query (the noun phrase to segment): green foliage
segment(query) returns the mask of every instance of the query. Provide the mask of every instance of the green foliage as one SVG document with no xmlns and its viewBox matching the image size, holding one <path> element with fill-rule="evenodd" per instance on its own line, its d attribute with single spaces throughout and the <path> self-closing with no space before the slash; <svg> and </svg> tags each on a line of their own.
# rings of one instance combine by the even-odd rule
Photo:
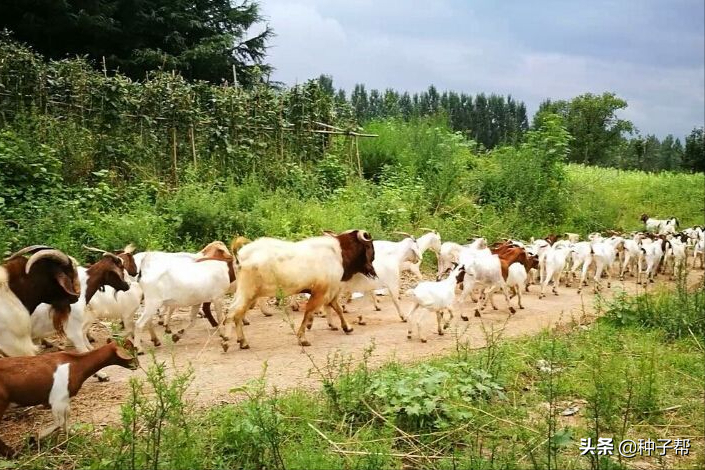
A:
<svg viewBox="0 0 705 470">
<path fill-rule="evenodd" d="M 369 391 L 374 397 L 374 402 L 383 413 L 396 419 L 399 425 L 409 430 L 428 429 L 445 429 L 473 415 L 461 403 L 473 403 L 480 400 L 501 399 L 505 398 L 502 387 L 494 381 L 492 375 L 483 370 L 474 368 L 472 364 L 462 361 L 449 363 L 446 367 L 424 364 L 411 368 L 395 368 L 386 370 L 372 380 Z"/>
<path fill-rule="evenodd" d="M 273 36 L 273 31 L 267 26 L 260 32 L 252 34 L 253 27 L 263 22 L 258 3 L 248 0 L 238 3 L 222 0 L 212 0 L 196 2 L 153 0 L 108 0 L 83 2 L 19 2 L 5 6 L 0 26 L 13 32 L 15 38 L 27 43 L 49 58 L 57 59 L 72 55 L 86 55 L 98 69 L 105 66 L 108 71 L 118 70 L 134 79 L 143 79 L 148 71 L 159 69 L 168 71 L 175 70 L 190 78 L 208 80 L 218 84 L 221 80 L 232 80 L 232 67 L 236 67 L 239 82 L 248 86 L 260 80 L 260 73 L 271 71 L 271 66 L 263 63 L 268 40 Z"/>
<path fill-rule="evenodd" d="M 518 147 L 502 147 L 491 152 L 483 170 L 479 173 L 476 183 L 480 201 L 485 204 L 491 205 L 501 211 L 511 211 L 522 216 L 531 227 L 546 226 L 552 227 L 562 222 L 565 211 L 565 201 L 567 196 L 565 168 L 563 163 L 567 156 L 570 136 L 563 126 L 560 118 L 555 115 L 544 115 L 541 129 L 528 132 L 526 141 Z"/>
<path fill-rule="evenodd" d="M 705 137 L 703 127 L 695 128 L 686 138 L 686 142 L 683 157 L 683 167 L 692 172 L 705 172 Z"/>
<path fill-rule="evenodd" d="M 705 342 L 705 319 L 702 314 L 705 309 L 705 291 L 702 287 L 694 292 L 689 291 L 685 283 L 685 279 L 681 278 L 678 282 L 676 292 L 662 291 L 651 293 L 643 293 L 629 298 L 624 294 L 619 295 L 612 301 L 607 304 L 605 314 L 607 319 L 620 326 L 635 325 L 647 328 L 657 328 L 665 332 L 666 336 L 671 339 L 687 337 L 694 335 L 701 341 Z"/>
<path fill-rule="evenodd" d="M 633 132 L 633 124 L 626 120 L 620 119 L 615 115 L 618 111 L 627 107 L 627 102 L 612 93 L 605 92 L 601 95 L 595 95 L 588 93 L 576 97 L 569 101 L 560 101 L 552 102 L 548 100 L 542 103 L 534 118 L 533 126 L 537 129 L 541 127 L 546 116 L 550 114 L 559 114 L 564 120 L 564 125 L 572 137 L 569 157 L 569 161 L 586 164 L 599 165 L 604 165 L 608 163 L 610 154 L 621 142 L 622 134 Z"/>
<path fill-rule="evenodd" d="M 53 148 L 43 144 L 35 147 L 11 130 L 0 131 L 0 166 L 2 170 L 0 174 L 0 211 L 6 206 L 11 206 L 37 198 L 49 196 L 60 189 L 62 164 Z"/>
</svg>

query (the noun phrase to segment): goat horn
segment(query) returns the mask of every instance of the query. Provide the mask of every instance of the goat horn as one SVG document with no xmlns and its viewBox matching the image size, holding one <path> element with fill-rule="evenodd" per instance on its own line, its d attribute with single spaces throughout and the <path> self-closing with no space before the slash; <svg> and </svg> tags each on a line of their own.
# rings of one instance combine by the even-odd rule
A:
<svg viewBox="0 0 705 470">
<path fill-rule="evenodd" d="M 425 227 L 420 227 L 419 230 L 427 231 L 428 232 L 432 232 L 436 233 L 436 230 L 434 229 L 429 228 Z"/>
<path fill-rule="evenodd" d="M 413 238 L 414 237 L 410 234 L 406 232 L 399 231 L 395 231 L 391 233 L 398 234 L 411 238 Z"/>
<path fill-rule="evenodd" d="M 107 251 L 93 247 L 82 245 L 82 246 L 85 250 L 90 251 L 96 252 L 104 254 L 108 252 Z"/>
<path fill-rule="evenodd" d="M 51 249 L 51 247 L 43 245 L 33 245 L 24 248 L 14 253 L 5 259 L 5 261 L 9 260 L 16 257 L 29 253 L 33 253 L 40 250 Z"/>
<path fill-rule="evenodd" d="M 32 255 L 27 263 L 25 267 L 25 272 L 28 274 L 32 266 L 38 261 L 45 258 L 49 259 L 53 259 L 62 263 L 73 266 L 73 262 L 71 260 L 66 254 L 59 250 L 53 249 L 46 249 Z"/>
<path fill-rule="evenodd" d="M 121 265 L 123 260 L 113 253 L 107 251 L 103 253 L 103 257 L 108 257 L 112 258 L 116 261 Z"/>
<path fill-rule="evenodd" d="M 359 240 L 362 241 L 367 242 L 372 241 L 372 239 L 370 235 L 367 231 L 363 230 L 359 230 L 357 235 Z"/>
</svg>

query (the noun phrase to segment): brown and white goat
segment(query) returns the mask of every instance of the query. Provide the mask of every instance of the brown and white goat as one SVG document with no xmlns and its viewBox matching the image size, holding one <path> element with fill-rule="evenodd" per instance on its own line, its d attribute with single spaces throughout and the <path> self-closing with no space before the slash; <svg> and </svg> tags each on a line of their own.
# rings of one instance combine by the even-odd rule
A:
<svg viewBox="0 0 705 470">
<path fill-rule="evenodd" d="M 124 266 L 122 258 L 112 253 L 99 250 L 104 255 L 100 260 L 86 268 L 78 267 L 78 273 L 79 281 L 81 285 L 81 295 L 78 301 L 71 305 L 70 314 L 62 326 L 62 330 L 79 352 L 86 352 L 92 349 L 86 336 L 84 326 L 87 322 L 85 312 L 86 308 L 96 293 L 108 286 L 117 291 L 126 291 L 130 287 L 124 278 Z M 39 305 L 32 313 L 32 336 L 34 340 L 43 339 L 55 333 L 56 329 L 51 320 L 52 309 L 50 305 L 45 303 Z"/>
<path fill-rule="evenodd" d="M 352 331 L 345 319 L 337 299 L 343 282 L 349 280 L 358 273 L 368 276 L 376 276 L 373 265 L 375 250 L 371 236 L 365 230 L 350 230 L 339 234 L 314 237 L 295 242 L 269 238 L 260 238 L 241 248 L 237 254 L 238 264 L 238 276 L 237 289 L 232 306 L 221 327 L 222 348 L 227 352 L 234 322 L 240 348 L 245 349 L 249 347 L 243 332 L 243 318 L 259 297 L 287 296 L 307 292 L 311 295 L 306 305 L 303 320 L 297 332 L 298 342 L 304 346 L 311 345 L 305 336 L 306 327 L 310 322 L 314 313 L 329 305 L 339 316 L 342 329 L 347 333 Z"/>
<path fill-rule="evenodd" d="M 32 342 L 30 312 L 34 311 L 39 304 L 46 303 L 52 305 L 52 322 L 56 330 L 63 333 L 63 326 L 69 314 L 71 304 L 77 302 L 81 294 L 76 262 L 61 251 L 42 245 L 34 245 L 23 249 L 10 256 L 0 268 L 0 354 L 8 356 L 36 355 L 36 348 Z M 28 259 L 22 255 L 31 254 Z"/>
<path fill-rule="evenodd" d="M 70 404 L 70 398 L 76 395 L 83 384 L 89 377 L 107 366 L 116 365 L 134 370 L 140 365 L 128 340 L 123 347 L 109 340 L 108 344 L 87 353 L 56 352 L 35 356 L 0 358 L 0 420 L 11 403 L 21 407 L 41 405 L 50 406 L 54 419 L 54 424 L 40 432 L 38 437 L 41 439 L 60 429 L 67 433 Z M 0 456 L 12 457 L 15 452 L 0 439 Z"/>
</svg>

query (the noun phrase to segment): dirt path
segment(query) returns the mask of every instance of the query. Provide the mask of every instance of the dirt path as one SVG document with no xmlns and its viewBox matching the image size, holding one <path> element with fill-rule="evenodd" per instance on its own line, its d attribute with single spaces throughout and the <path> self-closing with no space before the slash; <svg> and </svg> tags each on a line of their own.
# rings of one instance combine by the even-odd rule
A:
<svg viewBox="0 0 705 470">
<path fill-rule="evenodd" d="M 203 406 L 236 401 L 235 396 L 229 390 L 261 375 L 265 361 L 267 383 L 278 388 L 317 387 L 320 382 L 313 370 L 312 360 L 318 367 L 325 367 L 328 356 L 337 351 L 360 358 L 366 348 L 375 345 L 369 363 L 378 365 L 391 359 L 410 362 L 455 349 L 457 340 L 466 341 L 475 349 L 485 345 L 483 329 L 502 328 L 507 318 L 506 304 L 500 295 L 496 295 L 497 311 L 488 310 L 481 318 L 473 318 L 474 305 L 469 302 L 456 307 L 456 312 L 465 311 L 471 319 L 463 323 L 458 314 L 444 336 L 439 336 L 435 330 L 435 315 L 427 315 L 422 325 L 427 333 L 428 342 L 424 344 L 415 336 L 413 340 L 406 339 L 407 324 L 400 321 L 388 297 L 379 297 L 382 310 L 376 313 L 368 299 L 354 300 L 348 307 L 350 320 L 358 310 L 364 313 L 366 325 L 355 325 L 353 333 L 346 335 L 340 331 L 330 331 L 324 318 L 317 318 L 309 335 L 312 345 L 304 351 L 297 343 L 293 330 L 283 314 L 265 318 L 258 310 L 247 315 L 252 324 L 244 329 L 252 349 L 239 351 L 235 342 L 228 353 L 222 353 L 219 338 L 203 319 L 176 344 L 166 344 L 156 349 L 156 359 L 167 363 L 172 370 L 184 369 L 192 364 L 195 376 L 189 392 L 198 404 Z M 559 296 L 550 295 L 538 300 L 538 286 L 531 286 L 532 292 L 524 296 L 524 310 L 520 310 L 507 322 L 503 334 L 504 338 L 535 334 L 552 325 L 568 322 L 594 310 L 594 297 L 591 286 L 578 295 L 575 288 L 559 287 Z M 77 397 L 72 400 L 71 421 L 89 423 L 100 426 L 119 420 L 119 408 L 126 398 L 129 378 L 144 376 L 144 371 L 133 372 L 117 367 L 105 369 L 112 379 L 109 383 L 99 383 L 93 379 L 88 380 Z M 36 408 L 8 410 L 2 422 L 2 436 L 10 445 L 17 445 L 28 432 L 36 431 L 51 422 L 51 411 Z M 614 282 L 604 294 L 608 298 L 621 289 L 635 293 L 635 282 Z M 186 320 L 186 310 L 174 316 L 175 332 Z M 145 370 L 152 361 L 147 355 L 139 357 Z M 297 327 L 302 314 L 294 313 L 292 319 Z M 107 332 L 98 330 L 99 342 L 103 342 Z M 408 312 L 409 300 L 402 300 L 403 312 Z M 693 280 L 702 275 L 700 271 L 690 274 Z"/>
</svg>

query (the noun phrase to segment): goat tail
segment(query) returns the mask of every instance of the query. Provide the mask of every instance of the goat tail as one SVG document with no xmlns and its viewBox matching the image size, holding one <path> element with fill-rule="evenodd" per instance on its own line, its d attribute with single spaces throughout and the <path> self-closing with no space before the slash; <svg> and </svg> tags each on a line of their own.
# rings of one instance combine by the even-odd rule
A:
<svg viewBox="0 0 705 470">
<path fill-rule="evenodd" d="M 232 238 L 230 249 L 231 247 L 231 252 L 234 256 L 240 248 L 246 244 L 251 242 L 251 240 L 243 236 L 236 236 Z"/>
</svg>

